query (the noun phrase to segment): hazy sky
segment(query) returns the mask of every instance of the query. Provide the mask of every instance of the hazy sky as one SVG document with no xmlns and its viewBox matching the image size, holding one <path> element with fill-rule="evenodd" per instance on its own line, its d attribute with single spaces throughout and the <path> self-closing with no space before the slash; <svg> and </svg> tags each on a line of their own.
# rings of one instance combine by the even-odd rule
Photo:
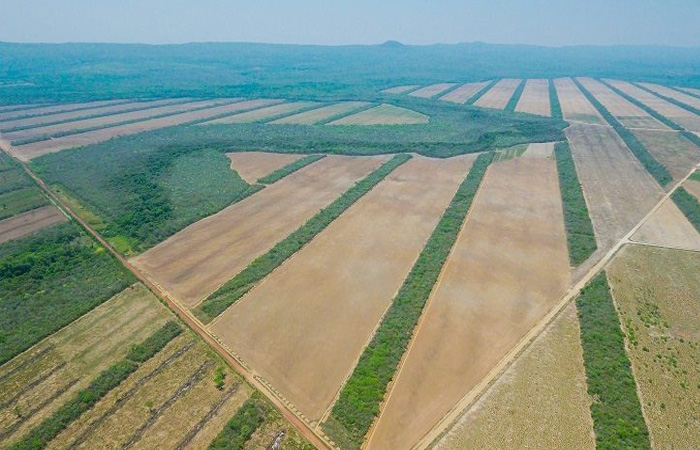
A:
<svg viewBox="0 0 700 450">
<path fill-rule="evenodd" d="M 114 42 L 173 43 L 210 41 L 333 44 L 371 44 L 393 39 L 412 44 L 451 43 L 476 41 L 552 45 L 591 44 L 659 44 L 689 46 L 700 46 L 700 0 L 493 0 L 489 1 L 427 0 L 250 0 L 246 1 L 222 0 L 2 0 L 0 11 L 0 41 L 19 42 Z"/>
</svg>

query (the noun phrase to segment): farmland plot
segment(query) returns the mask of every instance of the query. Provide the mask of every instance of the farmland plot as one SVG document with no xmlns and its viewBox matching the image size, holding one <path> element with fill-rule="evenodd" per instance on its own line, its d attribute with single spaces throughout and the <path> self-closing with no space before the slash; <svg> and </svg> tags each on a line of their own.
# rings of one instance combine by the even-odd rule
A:
<svg viewBox="0 0 700 450">
<path fill-rule="evenodd" d="M 20 104 L 1 106 L 0 108 L 0 112 L 8 112 L 20 110 L 24 110 L 24 111 L 44 106 L 49 106 L 45 103 L 36 103 L 34 104 Z"/>
<path fill-rule="evenodd" d="M 689 88 L 685 87 L 679 87 L 678 89 L 696 96 L 700 96 L 700 89 Z"/>
<path fill-rule="evenodd" d="M 451 88 L 458 83 L 438 83 L 432 85 L 426 86 L 419 89 L 408 94 L 410 96 L 421 98 L 431 98 L 436 96 Z"/>
<path fill-rule="evenodd" d="M 380 92 L 383 92 L 381 93 L 394 94 L 403 94 L 413 90 L 415 90 L 421 86 L 419 85 L 405 85 L 401 86 L 398 86 L 386 89 Z"/>
<path fill-rule="evenodd" d="M 486 81 L 485 82 L 473 83 L 467 83 L 463 85 L 458 88 L 451 91 L 440 98 L 440 100 L 445 101 L 461 104 L 465 103 L 471 98 L 483 89 L 491 82 Z"/>
<path fill-rule="evenodd" d="M 668 169 L 675 181 L 682 179 L 700 162 L 700 148 L 695 145 L 683 137 L 679 133 L 648 130 L 633 130 L 635 135 L 655 158 Z"/>
<path fill-rule="evenodd" d="M 549 117 L 551 116 L 551 107 L 549 93 L 549 81 L 545 79 L 529 79 L 526 83 L 523 93 L 515 109 L 516 112 L 524 112 Z"/>
<path fill-rule="evenodd" d="M 309 108 L 321 104 L 317 102 L 290 102 L 253 110 L 228 116 L 203 123 L 199 125 L 218 124 L 243 123 L 251 123 L 277 117 L 295 113 L 300 110 Z"/>
<path fill-rule="evenodd" d="M 17 239 L 30 234 L 47 227 L 66 220 L 64 214 L 53 205 L 47 205 L 4 220 L 0 220 L 0 244 L 13 239 Z"/>
<path fill-rule="evenodd" d="M 578 88 L 570 78 L 561 78 L 554 81 L 562 112 L 565 120 L 579 122 L 602 125 L 606 124 L 601 115 Z"/>
<path fill-rule="evenodd" d="M 129 102 L 126 100 L 109 100 L 107 101 L 99 101 L 80 103 L 64 104 L 54 105 L 26 110 L 20 110 L 0 113 L 0 121 L 4 121 L 16 119 L 23 117 L 35 116 L 49 114 L 95 108 L 108 105 L 112 105 Z"/>
<path fill-rule="evenodd" d="M 482 379 L 556 302 L 568 287 L 570 278 L 566 238 L 555 161 L 546 159 L 517 158 L 493 164 L 487 173 L 467 219 L 438 282 L 434 288 L 403 364 L 388 395 L 384 409 L 369 440 L 369 449 L 410 448 L 428 433 L 448 411 Z"/>
<path fill-rule="evenodd" d="M 296 114 L 272 121 L 271 124 L 299 124 L 312 125 L 343 114 L 349 113 L 355 110 L 369 105 L 369 102 L 343 102 L 327 106 Z"/>
<path fill-rule="evenodd" d="M 683 186 L 689 193 L 693 195 L 700 201 L 700 181 L 692 180 L 694 179 L 688 179 L 683 185 Z"/>
<path fill-rule="evenodd" d="M 414 124 L 424 124 L 429 122 L 429 117 L 418 112 L 388 104 L 382 104 L 378 106 L 358 113 L 347 116 L 329 123 L 326 125 L 391 125 Z"/>
<path fill-rule="evenodd" d="M 380 165 L 385 157 L 360 157 L 328 156 L 267 187 L 258 193 L 226 208 L 218 213 L 192 225 L 131 261 L 152 280 L 186 305 L 192 307 L 205 298 L 275 244 L 300 226 L 320 209 L 331 202 L 354 183 Z"/>
<path fill-rule="evenodd" d="M 665 247 L 700 251 L 700 235 L 691 223 L 686 218 L 682 212 L 673 201 L 667 200 L 640 228 L 631 238 L 632 241 L 652 244 Z"/>
<path fill-rule="evenodd" d="M 690 95 L 668 87 L 656 84 L 650 83 L 638 83 L 642 86 L 656 93 L 683 103 L 697 109 L 700 109 L 700 98 Z"/>
<path fill-rule="evenodd" d="M 497 83 L 485 94 L 474 103 L 474 106 L 496 109 L 504 109 L 508 104 L 511 98 L 522 81 L 518 79 L 503 79 Z"/>
<path fill-rule="evenodd" d="M 213 332 L 309 419 L 317 422 L 330 406 L 345 378 L 349 376 L 367 341 L 413 264 L 472 163 L 474 155 L 443 160 L 415 157 L 395 170 L 383 181 L 351 207 L 301 250 L 223 314 L 212 326 Z"/>
<path fill-rule="evenodd" d="M 303 158 L 304 155 L 257 152 L 237 152 L 226 154 L 231 161 L 231 169 L 236 171 L 248 184 L 254 184 L 261 178 L 293 162 Z"/>
</svg>

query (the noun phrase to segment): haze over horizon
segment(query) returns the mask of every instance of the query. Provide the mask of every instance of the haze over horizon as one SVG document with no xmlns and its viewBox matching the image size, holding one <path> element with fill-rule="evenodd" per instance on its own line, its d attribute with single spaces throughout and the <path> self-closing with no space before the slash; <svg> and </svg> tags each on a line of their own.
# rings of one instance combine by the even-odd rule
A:
<svg viewBox="0 0 700 450">
<path fill-rule="evenodd" d="M 415 0 L 376 2 L 361 0 L 350 2 L 323 2 L 319 0 L 299 0 L 292 3 L 279 0 L 263 0 L 255 2 L 208 0 L 194 3 L 182 0 L 138 2 L 134 0 L 96 2 L 85 0 L 5 0 L 0 19 L 0 42 L 41 42 L 46 43 L 83 42 L 167 44 L 193 42 L 244 42 L 335 45 L 350 44 L 376 44 L 389 40 L 396 40 L 406 44 L 458 43 L 479 41 L 497 44 L 523 44 L 553 46 L 582 45 L 647 45 L 700 46 L 700 34 L 696 31 L 700 18 L 700 2 L 689 0 L 614 2 L 607 0 L 580 1 L 576 0 L 497 0 L 489 2 L 446 0 L 435 2 Z"/>
</svg>

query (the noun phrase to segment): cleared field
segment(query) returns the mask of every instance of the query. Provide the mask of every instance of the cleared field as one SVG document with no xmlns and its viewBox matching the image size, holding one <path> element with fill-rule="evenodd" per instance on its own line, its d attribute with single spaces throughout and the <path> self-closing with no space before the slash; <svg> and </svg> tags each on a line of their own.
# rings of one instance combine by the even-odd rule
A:
<svg viewBox="0 0 700 450">
<path fill-rule="evenodd" d="M 654 92 L 664 96 L 678 101 L 697 109 L 700 109 L 700 98 L 690 95 L 668 87 L 656 84 L 650 83 L 640 83 L 638 84 Z"/>
<path fill-rule="evenodd" d="M 668 130 L 669 128 L 654 118 L 648 113 L 619 95 L 599 81 L 589 78 L 582 77 L 577 79 L 603 106 L 625 126 L 629 128 L 638 128 Z"/>
<path fill-rule="evenodd" d="M 529 144 L 521 156 L 525 158 L 548 159 L 552 157 L 554 150 L 554 143 L 536 143 L 532 144 Z"/>
<path fill-rule="evenodd" d="M 0 121 L 5 121 L 25 117 L 64 112 L 73 111 L 81 109 L 86 109 L 127 102 L 127 100 L 109 100 L 107 101 L 100 101 L 81 103 L 64 104 L 48 106 L 39 108 L 33 108 L 29 110 L 20 110 L 0 113 Z"/>
<path fill-rule="evenodd" d="M 415 97 L 422 98 L 430 98 L 434 97 L 451 88 L 458 83 L 438 83 L 436 84 L 430 85 L 409 93 L 408 95 Z"/>
<path fill-rule="evenodd" d="M 508 104 L 511 98 L 522 81 L 518 79 L 503 79 L 497 83 L 477 101 L 474 104 L 474 106 L 496 109 L 504 109 Z"/>
<path fill-rule="evenodd" d="M 440 98 L 440 100 L 445 101 L 461 104 L 465 103 L 472 97 L 487 86 L 491 81 L 484 81 L 486 82 L 472 83 L 467 83 L 463 85 L 458 88 L 451 91 Z"/>
<path fill-rule="evenodd" d="M 594 124 L 602 125 L 606 124 L 600 114 L 596 109 L 581 92 L 571 79 L 567 78 L 561 78 L 554 81 L 562 112 L 565 120 L 569 121 L 584 122 Z"/>
<path fill-rule="evenodd" d="M 515 109 L 516 112 L 524 112 L 549 117 L 551 116 L 551 104 L 549 94 L 549 81 L 545 79 L 531 79 L 526 82 L 524 91 Z"/>
<path fill-rule="evenodd" d="M 34 104 L 20 104 L 12 105 L 0 106 L 0 112 L 7 112 L 19 110 L 27 110 L 43 106 L 47 106 L 47 104 L 45 103 L 38 103 Z"/>
<path fill-rule="evenodd" d="M 60 222 L 67 220 L 62 212 L 52 205 L 41 207 L 10 218 L 0 221 L 0 243 L 19 238 Z"/>
<path fill-rule="evenodd" d="M 414 124 L 424 124 L 429 122 L 429 117 L 418 112 L 388 104 L 382 104 L 378 106 L 358 113 L 347 116 L 329 123 L 326 125 L 391 125 Z"/>
<path fill-rule="evenodd" d="M 667 200 L 631 238 L 632 241 L 679 249 L 686 249 L 700 251 L 700 235 L 691 223 L 686 218 L 682 212 L 673 201 Z"/>
<path fill-rule="evenodd" d="M 317 102 L 293 102 L 289 103 L 284 103 L 247 112 L 236 114 L 211 121 L 205 122 L 199 125 L 216 124 L 245 123 L 251 123 L 282 115 L 291 114 L 303 109 L 309 108 L 321 104 Z"/>
<path fill-rule="evenodd" d="M 402 86 L 398 86 L 383 90 L 382 93 L 395 94 L 402 94 L 416 89 L 420 87 L 420 85 L 404 85 Z"/>
<path fill-rule="evenodd" d="M 579 328 L 575 305 L 569 305 L 551 326 L 540 336 L 478 401 L 459 420 L 446 435 L 439 440 L 433 448 L 441 450 L 474 449 L 595 449 L 595 440 L 584 371 Z"/>
<path fill-rule="evenodd" d="M 474 155 L 445 160 L 431 159 L 417 156 L 399 167 L 296 254 L 223 314 L 211 327 L 220 340 L 248 363 L 311 420 L 317 421 L 329 407 L 345 378 L 349 376 L 368 339 L 414 262 L 474 160 Z"/>
<path fill-rule="evenodd" d="M 268 123 L 275 124 L 296 124 L 313 125 L 339 115 L 349 113 L 370 104 L 367 102 L 343 102 L 315 109 L 284 117 Z"/>
<path fill-rule="evenodd" d="M 700 295 L 700 257 L 698 253 L 631 245 L 623 249 L 608 270 L 608 274 L 613 294 L 619 311 L 621 323 L 626 335 L 626 345 L 637 383 L 640 400 L 654 448 L 698 448 L 700 444 L 700 422 L 696 419 L 700 413 L 700 398 L 697 394 L 700 384 L 700 357 L 698 353 L 700 342 L 700 304 L 697 300 Z"/>
<path fill-rule="evenodd" d="M 691 179 L 692 180 L 687 180 L 683 185 L 683 186 L 689 193 L 693 195 L 700 201 L 700 181 L 696 181 Z"/>
<path fill-rule="evenodd" d="M 579 178 L 585 194 L 599 249 L 605 250 L 629 231 L 643 216 L 647 214 L 663 195 L 660 187 L 624 144 L 612 128 L 579 124 L 575 124 L 566 130 Z"/>
<path fill-rule="evenodd" d="M 668 169 L 674 180 L 678 181 L 686 176 L 700 161 L 700 148 L 681 136 L 679 133 L 648 130 L 633 130 L 635 135 L 655 158 Z"/>
<path fill-rule="evenodd" d="M 231 161 L 231 169 L 237 172 L 242 179 L 250 184 L 254 184 L 261 178 L 287 165 L 304 157 L 303 155 L 256 152 L 237 152 L 226 154 Z"/>
<path fill-rule="evenodd" d="M 700 96 L 700 89 L 689 88 L 685 87 L 679 87 L 680 90 L 684 91 L 693 95 Z"/>
<path fill-rule="evenodd" d="M 26 161 L 45 154 L 57 152 L 70 148 L 92 144 L 111 139 L 119 136 L 132 134 L 204 120 L 233 112 L 265 106 L 278 100 L 249 100 L 200 110 L 181 113 L 161 118 L 151 119 L 129 124 L 116 126 L 53 139 L 45 142 L 40 142 L 14 147 L 13 152 L 17 158 Z"/>
<path fill-rule="evenodd" d="M 493 164 L 487 173 L 464 226 L 430 298 L 414 337 L 369 442 L 369 449 L 410 448 L 432 429 L 445 414 L 459 402 L 553 305 L 568 288 L 570 279 L 566 237 L 555 161 L 546 159 L 517 158 Z"/>
<path fill-rule="evenodd" d="M 328 156 L 267 187 L 254 195 L 226 208 L 218 213 L 192 225 L 131 261 L 150 278 L 187 306 L 194 306 L 243 269 L 251 262 L 300 226 L 320 209 L 327 205 L 358 180 L 379 166 L 386 157 L 360 157 Z"/>
<path fill-rule="evenodd" d="M 610 80 L 604 80 L 621 91 L 632 97 L 653 110 L 691 131 L 700 132 L 700 117 L 682 108 L 660 98 L 628 82 L 624 81 Z"/>
<path fill-rule="evenodd" d="M 48 204 L 48 200 L 36 186 L 31 186 L 0 194 L 0 220 L 11 217 L 16 215 Z"/>
</svg>

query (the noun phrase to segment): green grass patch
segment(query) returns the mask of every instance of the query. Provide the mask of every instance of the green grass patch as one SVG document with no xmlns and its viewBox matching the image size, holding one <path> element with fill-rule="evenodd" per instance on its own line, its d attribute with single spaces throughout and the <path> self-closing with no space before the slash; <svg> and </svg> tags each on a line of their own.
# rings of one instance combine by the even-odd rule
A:
<svg viewBox="0 0 700 450">
<path fill-rule="evenodd" d="M 514 112 L 521 97 L 525 88 L 527 80 L 522 80 L 514 92 L 508 103 L 504 109 L 507 111 Z"/>
<path fill-rule="evenodd" d="M 257 391 L 242 405 L 231 419 L 226 424 L 223 429 L 209 445 L 207 450 L 242 450 L 247 442 L 251 439 L 256 430 L 262 426 L 271 408 Z"/>
<path fill-rule="evenodd" d="M 700 203 L 697 198 L 681 186 L 672 195 L 672 199 L 694 227 L 700 232 Z M 700 174 L 694 173 L 692 177 L 695 181 L 700 181 Z"/>
<path fill-rule="evenodd" d="M 643 416 L 636 390 L 636 384 L 625 348 L 624 338 L 605 273 L 601 273 L 584 288 L 576 302 L 580 323 L 584 362 L 589 394 L 593 401 L 591 408 L 596 438 L 597 448 L 601 450 L 636 449 L 649 449 L 650 445 L 648 432 Z"/>
<path fill-rule="evenodd" d="M 264 177 L 260 178 L 257 182 L 266 185 L 271 184 L 301 169 L 306 166 L 323 158 L 326 155 L 308 155 L 285 166 L 271 173 Z"/>
<path fill-rule="evenodd" d="M 428 298 L 456 239 L 485 173 L 493 157 L 492 152 L 478 157 L 468 175 L 458 189 L 450 204 L 444 213 L 390 307 L 372 340 L 365 349 L 349 380 L 342 390 L 324 430 L 334 441 L 351 444 L 347 448 L 358 448 L 378 413 L 388 385 L 408 344 Z"/>
<path fill-rule="evenodd" d="M 499 79 L 494 79 L 487 85 L 478 92 L 468 100 L 465 103 L 465 105 L 473 105 L 490 90 L 501 80 Z"/>
<path fill-rule="evenodd" d="M 555 84 L 553 79 L 548 79 L 549 87 L 549 97 L 550 101 L 551 117 L 557 119 L 563 120 L 563 114 L 561 106 Z"/>
<path fill-rule="evenodd" d="M 49 204 L 47 199 L 38 188 L 32 186 L 0 194 L 0 220 Z"/>
<path fill-rule="evenodd" d="M 682 130 L 682 127 L 673 121 L 669 119 L 665 116 L 659 113 L 638 100 L 617 88 L 613 85 L 601 79 L 602 80 L 598 80 L 605 85 L 617 94 L 636 106 L 640 108 L 656 119 L 670 128 L 676 130 Z"/>
<path fill-rule="evenodd" d="M 345 211 L 399 166 L 409 160 L 412 156 L 405 154 L 395 156 L 347 190 L 337 199 L 310 219 L 303 225 L 283 240 L 278 243 L 269 251 L 255 260 L 247 267 L 210 296 L 199 306 L 194 311 L 196 316 L 206 324 L 220 314 L 249 291 L 261 280 L 279 266 L 292 255 L 297 252 Z"/>
<path fill-rule="evenodd" d="M 558 169 L 559 185 L 561 192 L 565 225 L 567 233 L 567 240 L 569 251 L 569 256 L 572 266 L 577 266 L 587 259 L 597 249 L 594 230 L 592 225 L 582 189 L 577 174 L 574 162 L 568 142 L 556 143 L 554 151 Z"/>
</svg>

